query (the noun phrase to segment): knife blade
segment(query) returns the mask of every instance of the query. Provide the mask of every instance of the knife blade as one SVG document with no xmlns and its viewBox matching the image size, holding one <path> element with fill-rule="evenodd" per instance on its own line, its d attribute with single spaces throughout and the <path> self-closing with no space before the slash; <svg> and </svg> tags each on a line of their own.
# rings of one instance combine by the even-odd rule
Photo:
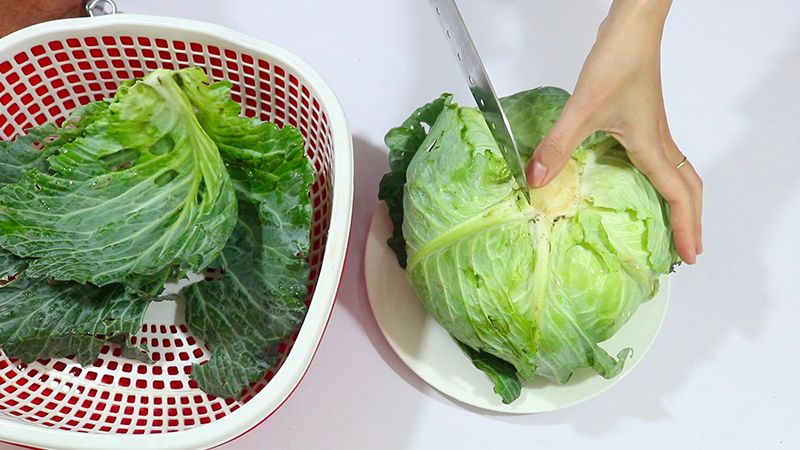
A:
<svg viewBox="0 0 800 450">
<path fill-rule="evenodd" d="M 509 168 L 527 201 L 530 202 L 524 162 L 521 157 L 518 147 L 506 115 L 500 103 L 478 52 L 454 0 L 430 0 L 431 5 L 454 52 L 459 66 L 469 86 L 471 92 Z"/>
</svg>

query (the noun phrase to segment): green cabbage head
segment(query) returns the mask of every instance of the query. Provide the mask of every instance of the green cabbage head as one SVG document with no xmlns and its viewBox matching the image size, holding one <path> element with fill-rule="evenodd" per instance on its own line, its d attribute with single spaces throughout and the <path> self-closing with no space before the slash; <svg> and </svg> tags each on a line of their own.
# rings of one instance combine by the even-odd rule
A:
<svg viewBox="0 0 800 450">
<path fill-rule="evenodd" d="M 578 147 L 562 172 L 546 188 L 530 190 L 531 204 L 526 201 L 508 168 L 480 113 L 474 108 L 458 107 L 447 94 L 418 110 L 401 126 L 387 133 L 391 170 L 382 180 L 380 197 L 388 203 L 395 230 L 390 243 L 425 309 L 455 338 L 477 366 L 495 380 L 495 390 L 508 404 L 519 395 L 520 382 L 539 375 L 564 384 L 577 369 L 589 367 L 607 379 L 620 373 L 630 348 L 612 357 L 597 344 L 608 339 L 627 322 L 640 303 L 656 295 L 659 276 L 669 272 L 678 261 L 668 220 L 668 206 L 644 175 L 631 164 L 622 145 L 606 133 L 596 132 Z M 558 88 L 546 87 L 522 92 L 502 100 L 525 160 L 557 119 L 569 94 Z"/>
</svg>

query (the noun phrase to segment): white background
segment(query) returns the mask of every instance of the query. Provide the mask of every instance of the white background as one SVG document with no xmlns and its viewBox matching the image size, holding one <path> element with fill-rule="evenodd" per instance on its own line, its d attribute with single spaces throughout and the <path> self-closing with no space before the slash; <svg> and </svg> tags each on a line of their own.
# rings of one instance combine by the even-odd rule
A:
<svg viewBox="0 0 800 450">
<path fill-rule="evenodd" d="M 387 169 L 382 136 L 416 108 L 444 91 L 454 92 L 461 103 L 470 103 L 465 86 L 426 0 L 246 1 L 205 1 L 117 0 L 123 11 L 183 17 L 217 23 L 288 48 L 314 66 L 333 87 L 348 114 L 355 142 L 356 186 L 352 240 L 342 288 L 327 332 L 309 372 L 297 391 L 274 416 L 250 433 L 223 448 L 229 450 L 259 448 L 286 449 L 577 449 L 793 449 L 800 448 L 800 305 L 800 177 L 800 7 L 794 1 L 676 1 L 666 27 L 663 56 L 665 97 L 673 135 L 705 180 L 704 254 L 696 267 L 681 267 L 673 279 L 672 302 L 661 334 L 645 360 L 616 387 L 592 401 L 559 412 L 524 416 L 487 414 L 452 401 L 425 385 L 395 357 L 377 328 L 367 302 L 362 268 L 364 238 L 375 206 L 379 178 Z M 547 83 L 571 89 L 610 1 L 588 0 L 463 0 L 459 2 L 499 94 L 505 95 Z"/>
</svg>

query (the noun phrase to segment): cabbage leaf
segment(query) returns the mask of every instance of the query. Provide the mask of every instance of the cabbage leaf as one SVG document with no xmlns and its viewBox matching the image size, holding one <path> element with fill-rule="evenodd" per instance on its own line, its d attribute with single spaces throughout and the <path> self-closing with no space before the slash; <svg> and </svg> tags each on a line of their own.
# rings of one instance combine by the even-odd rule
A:
<svg viewBox="0 0 800 450">
<path fill-rule="evenodd" d="M 51 282 L 27 278 L 24 273 L 15 280 L 0 287 L 0 340 L 6 353 L 27 362 L 42 358 L 49 358 L 75 355 L 81 364 L 91 364 L 107 340 L 117 337 L 127 338 L 140 330 L 146 309 L 150 302 L 127 291 L 123 285 L 111 284 L 102 288 L 70 282 Z"/>
<path fill-rule="evenodd" d="M 135 83 L 124 85 L 107 106 L 94 114 L 80 136 L 65 143 L 47 161 L 48 171 L 35 166 L 18 181 L 0 188 L 0 247 L 29 260 L 28 276 L 103 285 L 155 274 L 176 266 L 189 270 L 202 270 L 216 258 L 233 230 L 236 214 L 235 193 L 216 146 L 199 125 L 191 106 L 175 78 L 175 72 L 158 69 Z"/>
<path fill-rule="evenodd" d="M 215 265 L 225 272 L 221 279 L 194 284 L 186 290 L 186 318 L 188 327 L 210 347 L 210 361 L 192 368 L 192 376 L 205 392 L 226 397 L 238 397 L 244 388 L 261 377 L 276 363 L 280 344 L 298 328 L 305 315 L 309 266 L 307 260 L 310 242 L 311 209 L 309 191 L 313 178 L 313 170 L 305 155 L 302 135 L 293 127 L 279 128 L 272 123 L 240 117 L 238 105 L 229 98 L 230 83 L 220 82 L 205 87 L 206 79 L 195 73 L 183 73 L 181 83 L 197 112 L 198 120 L 219 148 L 236 190 L 239 206 L 238 222 L 231 238 Z"/>
</svg>

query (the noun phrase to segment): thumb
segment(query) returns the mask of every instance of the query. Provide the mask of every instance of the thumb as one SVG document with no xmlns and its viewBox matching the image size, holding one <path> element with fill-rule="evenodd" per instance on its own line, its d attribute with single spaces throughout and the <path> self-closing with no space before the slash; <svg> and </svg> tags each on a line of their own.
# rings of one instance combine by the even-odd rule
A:
<svg viewBox="0 0 800 450">
<path fill-rule="evenodd" d="M 558 120 L 550 130 L 542 139 L 533 154 L 527 165 L 526 172 L 529 185 L 533 187 L 541 187 L 546 185 L 558 174 L 569 159 L 574 151 L 588 135 L 593 132 L 585 114 L 567 102 Z"/>
</svg>

